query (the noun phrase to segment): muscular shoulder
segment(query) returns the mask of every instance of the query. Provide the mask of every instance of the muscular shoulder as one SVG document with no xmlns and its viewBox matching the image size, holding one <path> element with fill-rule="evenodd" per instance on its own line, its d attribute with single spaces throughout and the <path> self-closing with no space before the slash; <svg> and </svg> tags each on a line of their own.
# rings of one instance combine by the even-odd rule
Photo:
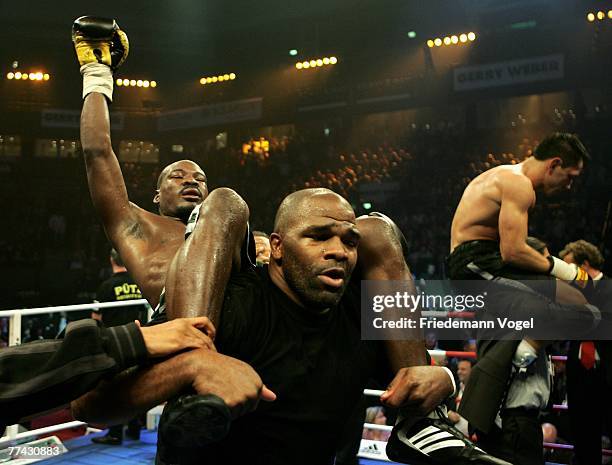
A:
<svg viewBox="0 0 612 465">
<path fill-rule="evenodd" d="M 535 192 L 532 183 L 526 176 L 516 169 L 505 169 L 499 171 L 497 174 L 497 180 L 502 196 L 502 200 L 512 200 L 520 204 L 524 204 L 530 206 L 535 202 Z"/>
</svg>

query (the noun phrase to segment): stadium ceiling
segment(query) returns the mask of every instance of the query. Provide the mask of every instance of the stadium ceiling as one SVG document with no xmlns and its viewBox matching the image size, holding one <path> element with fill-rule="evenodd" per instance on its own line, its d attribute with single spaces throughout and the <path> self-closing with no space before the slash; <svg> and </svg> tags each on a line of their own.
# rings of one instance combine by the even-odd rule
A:
<svg viewBox="0 0 612 465">
<path fill-rule="evenodd" d="M 254 69 L 259 72 L 281 66 L 294 66 L 296 61 L 321 56 L 337 56 L 344 62 L 354 56 L 356 61 L 368 63 L 384 54 L 401 53 L 423 46 L 428 38 L 470 30 L 487 18 L 511 18 L 511 10 L 520 12 L 513 21 L 525 21 L 533 18 L 532 11 L 542 18 L 542 11 L 565 9 L 579 0 L 272 0 L 150 0 L 146 1 L 108 0 L 104 2 L 89 0 L 5 0 L 0 2 L 0 70 L 5 74 L 15 60 L 25 67 L 40 67 L 60 79 L 62 74 L 77 74 L 70 39 L 71 24 L 76 17 L 87 14 L 116 18 L 129 35 L 131 46 L 131 55 L 123 71 L 127 75 L 139 74 L 152 80 L 182 82 L 187 77 L 195 82 L 202 77 L 232 70 L 242 75 Z M 291 48 L 300 52 L 296 57 L 289 56 Z M 408 31 L 414 31 L 417 37 L 408 37 Z"/>
<path fill-rule="evenodd" d="M 176 73 L 198 71 L 198 75 L 215 68 L 234 68 L 234 63 L 267 63 L 289 58 L 288 51 L 294 48 L 308 56 L 350 52 L 369 47 L 385 46 L 395 39 L 396 43 L 407 41 L 406 32 L 416 30 L 418 39 L 423 39 L 432 25 L 465 20 L 461 2 L 408 0 L 401 1 L 379 0 L 200 0 L 144 1 L 110 0 L 104 1 L 64 0 L 46 1 L 24 0 L 0 1 L 0 64 L 3 69 L 13 60 L 56 60 L 67 64 L 66 57 L 70 57 L 70 29 L 73 19 L 84 14 L 114 17 L 128 33 L 132 47 L 130 62 L 142 67 Z"/>
</svg>

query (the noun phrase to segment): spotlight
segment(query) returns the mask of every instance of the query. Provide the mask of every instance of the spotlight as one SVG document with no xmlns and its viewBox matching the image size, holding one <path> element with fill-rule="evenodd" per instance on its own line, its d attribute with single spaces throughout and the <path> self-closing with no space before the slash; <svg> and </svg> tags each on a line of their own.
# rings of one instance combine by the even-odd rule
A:
<svg viewBox="0 0 612 465">
<path fill-rule="evenodd" d="M 442 40 L 440 38 L 436 38 L 434 41 L 435 46 L 440 47 L 442 44 Z"/>
<path fill-rule="evenodd" d="M 44 73 L 43 76 L 43 80 L 48 81 L 50 79 L 50 75 L 48 73 Z"/>
<path fill-rule="evenodd" d="M 595 14 L 594 14 L 591 12 L 590 11 L 587 15 L 587 19 L 589 22 L 593 22 L 595 19 Z"/>
<path fill-rule="evenodd" d="M 10 80 L 14 79 L 15 75 L 13 72 L 9 72 L 8 74 L 7 72 L 6 78 Z"/>
<path fill-rule="evenodd" d="M 316 65 L 320 67 L 323 66 L 323 60 L 321 59 L 317 59 L 316 61 Z"/>
<path fill-rule="evenodd" d="M 216 83 L 218 79 L 216 76 L 214 76 L 211 78 L 211 82 L 213 83 Z"/>
<path fill-rule="evenodd" d="M 35 80 L 36 78 L 36 74 L 34 73 L 29 73 L 28 78 L 31 80 Z"/>
<path fill-rule="evenodd" d="M 452 35 L 454 36 L 451 36 L 451 40 L 452 44 L 457 44 L 459 40 L 457 36 L 456 35 Z"/>
<path fill-rule="evenodd" d="M 207 77 L 206 79 L 206 83 L 209 84 L 213 82 L 211 77 Z"/>
<path fill-rule="evenodd" d="M 434 46 L 434 41 L 430 39 L 427 41 L 427 45 L 429 48 L 433 48 Z"/>
<path fill-rule="evenodd" d="M 123 79 L 116 79 L 116 85 L 118 86 L 122 86 L 123 84 Z"/>
<path fill-rule="evenodd" d="M 304 61 L 302 64 L 303 68 L 306 69 L 310 68 L 310 63 L 308 61 Z"/>
<path fill-rule="evenodd" d="M 326 58 L 323 58 L 323 64 L 325 65 L 329 65 L 330 63 L 330 59 L 328 57 L 324 57 Z"/>
<path fill-rule="evenodd" d="M 317 65 L 316 60 L 310 60 L 309 65 L 310 63 L 310 67 L 315 67 Z"/>
<path fill-rule="evenodd" d="M 598 11 L 597 14 L 597 19 L 602 20 L 605 18 L 605 15 L 603 11 Z"/>
<path fill-rule="evenodd" d="M 37 72 L 36 75 L 36 80 L 43 80 L 43 73 L 39 72 Z"/>
<path fill-rule="evenodd" d="M 129 82 L 131 87 L 136 86 L 136 80 L 132 79 Z"/>
<path fill-rule="evenodd" d="M 14 74 L 14 78 L 17 79 L 21 79 L 22 73 L 18 71 Z"/>
<path fill-rule="evenodd" d="M 151 81 L 150 84 L 151 87 L 154 88 L 157 86 L 157 82 L 155 81 Z"/>
<path fill-rule="evenodd" d="M 24 80 L 28 80 L 29 77 L 27 73 L 23 73 L 21 76 L 21 79 Z"/>
<path fill-rule="evenodd" d="M 297 62 L 295 65 L 295 67 L 299 70 L 300 70 L 304 67 L 303 66 L 302 62 Z"/>
<path fill-rule="evenodd" d="M 150 87 L 150 82 L 148 80 L 144 80 L 143 83 L 143 87 L 147 88 Z"/>
<path fill-rule="evenodd" d="M 459 36 L 459 39 L 462 44 L 463 43 L 467 42 L 468 38 L 466 34 L 464 33 Z"/>
<path fill-rule="evenodd" d="M 224 74 L 223 77 L 225 81 L 230 80 L 230 75 L 228 74 Z"/>
<path fill-rule="evenodd" d="M 469 32 L 467 36 L 469 41 L 474 41 L 476 37 L 475 33 L 473 32 Z"/>
<path fill-rule="evenodd" d="M 142 82 L 143 84 L 142 80 L 137 80 L 137 84 L 136 82 L 137 87 L 142 87 Z"/>
<path fill-rule="evenodd" d="M 230 76 L 230 80 L 232 80 L 236 79 L 236 74 L 234 73 L 230 73 L 229 78 Z"/>
<path fill-rule="evenodd" d="M 201 78 L 199 82 L 200 82 L 201 85 L 205 85 L 207 82 L 206 83 L 206 78 L 202 77 L 204 78 Z"/>
<path fill-rule="evenodd" d="M 331 56 L 333 57 L 330 57 L 330 64 L 334 65 L 335 64 L 339 61 L 338 60 L 335 56 Z"/>
<path fill-rule="evenodd" d="M 608 14 L 608 18 L 611 19 L 612 19 L 612 10 L 609 10 L 607 16 Z"/>
<path fill-rule="evenodd" d="M 297 49 L 292 49 L 289 51 L 289 55 L 292 56 L 296 56 L 298 53 Z"/>
<path fill-rule="evenodd" d="M 450 45 L 451 43 L 451 38 L 447 36 L 443 38 L 444 45 Z"/>
</svg>

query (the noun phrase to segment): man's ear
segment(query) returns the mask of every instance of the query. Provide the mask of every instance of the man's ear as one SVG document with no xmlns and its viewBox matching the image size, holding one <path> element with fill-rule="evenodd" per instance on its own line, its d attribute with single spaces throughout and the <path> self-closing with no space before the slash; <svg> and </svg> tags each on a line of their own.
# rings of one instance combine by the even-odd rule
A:
<svg viewBox="0 0 612 465">
<path fill-rule="evenodd" d="M 271 233 L 270 238 L 271 257 L 275 260 L 278 261 L 282 259 L 282 237 L 277 233 Z"/>
<path fill-rule="evenodd" d="M 159 204 L 160 198 L 159 200 L 160 195 L 159 190 L 156 190 L 156 193 L 153 199 L 153 203 L 155 204 Z"/>
<path fill-rule="evenodd" d="M 549 163 L 549 171 L 552 172 L 557 166 L 562 167 L 563 165 L 561 158 L 557 157 L 555 157 L 551 159 Z"/>
</svg>

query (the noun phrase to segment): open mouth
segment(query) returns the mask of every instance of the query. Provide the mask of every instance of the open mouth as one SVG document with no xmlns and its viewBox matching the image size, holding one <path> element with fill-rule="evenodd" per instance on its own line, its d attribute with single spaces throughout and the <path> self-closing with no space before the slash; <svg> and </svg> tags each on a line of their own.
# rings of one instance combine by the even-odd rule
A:
<svg viewBox="0 0 612 465">
<path fill-rule="evenodd" d="M 318 275 L 318 278 L 327 286 L 335 288 L 340 288 L 343 286 L 346 275 L 345 269 L 340 268 L 336 267 L 327 269 Z"/>
<path fill-rule="evenodd" d="M 187 189 L 183 189 L 180 193 L 181 197 L 185 198 L 187 200 L 199 200 L 203 197 L 202 196 L 199 190 L 195 188 L 185 188 Z"/>
</svg>

